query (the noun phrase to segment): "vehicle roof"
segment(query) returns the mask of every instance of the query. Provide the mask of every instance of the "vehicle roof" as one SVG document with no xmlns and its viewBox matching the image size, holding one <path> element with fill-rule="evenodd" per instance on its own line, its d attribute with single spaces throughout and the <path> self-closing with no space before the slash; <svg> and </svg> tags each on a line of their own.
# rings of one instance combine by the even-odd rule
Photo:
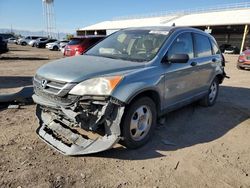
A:
<svg viewBox="0 0 250 188">
<path fill-rule="evenodd" d="M 73 37 L 69 40 L 75 39 L 79 39 L 90 38 L 102 38 L 107 36 L 105 35 L 88 35 L 84 36 L 79 36 Z"/>
<path fill-rule="evenodd" d="M 121 30 L 145 30 L 162 31 L 166 31 L 170 33 L 171 34 L 177 32 L 187 31 L 191 32 L 195 32 L 205 35 L 210 38 L 214 39 L 215 38 L 211 35 L 207 33 L 200 29 L 190 27 L 174 26 L 153 26 L 149 27 L 135 27 L 123 29 Z"/>
<path fill-rule="evenodd" d="M 186 27 L 174 26 L 150 26 L 148 27 L 134 27 L 123 29 L 121 30 L 149 30 L 164 31 L 175 31 L 179 30 L 177 31 L 186 30 L 193 31 L 202 32 L 204 33 L 204 31 L 202 31 L 202 30 L 190 27 Z"/>
</svg>

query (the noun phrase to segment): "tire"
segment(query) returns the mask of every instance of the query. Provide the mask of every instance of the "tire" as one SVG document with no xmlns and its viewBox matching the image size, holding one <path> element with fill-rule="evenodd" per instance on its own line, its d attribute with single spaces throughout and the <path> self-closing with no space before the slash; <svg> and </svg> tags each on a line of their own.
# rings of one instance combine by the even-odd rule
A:
<svg viewBox="0 0 250 188">
<path fill-rule="evenodd" d="M 53 51 L 58 51 L 60 49 L 56 46 L 54 46 L 53 49 Z"/>
<path fill-rule="evenodd" d="M 121 126 L 121 134 L 123 138 L 124 139 L 119 142 L 123 145 L 128 148 L 133 149 L 140 147 L 147 143 L 151 137 L 153 133 L 154 129 L 156 125 L 157 116 L 156 107 L 155 103 L 151 99 L 147 97 L 143 97 L 133 102 L 128 107 L 127 105 L 126 110 L 123 116 Z"/>
<path fill-rule="evenodd" d="M 217 77 L 216 77 L 211 84 L 209 90 L 208 94 L 202 99 L 200 101 L 200 105 L 207 107 L 212 106 L 216 103 L 216 100 L 218 96 L 219 90 L 219 81 Z"/>
<path fill-rule="evenodd" d="M 238 65 L 237 64 L 237 68 L 240 70 L 244 70 L 244 67 L 242 67 Z"/>
<path fill-rule="evenodd" d="M 22 42 L 21 44 L 22 46 L 26 46 L 28 44 L 26 42 Z"/>
</svg>

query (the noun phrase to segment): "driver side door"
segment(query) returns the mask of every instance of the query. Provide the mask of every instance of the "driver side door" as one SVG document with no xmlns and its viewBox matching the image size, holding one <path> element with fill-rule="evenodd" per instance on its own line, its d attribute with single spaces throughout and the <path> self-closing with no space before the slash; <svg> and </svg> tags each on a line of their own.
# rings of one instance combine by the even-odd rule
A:
<svg viewBox="0 0 250 188">
<path fill-rule="evenodd" d="M 192 96 L 196 95 L 196 83 L 193 77 L 196 70 L 195 66 L 195 62 L 193 62 L 194 55 L 193 40 L 191 32 L 186 32 L 178 35 L 174 40 L 168 50 L 166 54 L 169 58 L 170 57 L 175 54 L 186 54 L 189 56 L 189 60 L 184 63 L 177 63 L 179 62 L 172 63 L 170 62 L 166 63 L 165 82 L 165 107 L 169 109 L 173 108 L 177 108 L 183 105 L 183 103 L 187 103 L 188 101 L 192 100 Z"/>
</svg>

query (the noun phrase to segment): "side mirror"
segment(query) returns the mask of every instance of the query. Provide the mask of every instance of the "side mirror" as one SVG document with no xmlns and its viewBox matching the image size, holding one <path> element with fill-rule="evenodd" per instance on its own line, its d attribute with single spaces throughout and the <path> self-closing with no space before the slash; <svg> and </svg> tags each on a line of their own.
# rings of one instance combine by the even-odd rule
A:
<svg viewBox="0 0 250 188">
<path fill-rule="evenodd" d="M 187 54 L 173 54 L 175 55 L 171 55 L 169 58 L 167 55 L 163 57 L 165 58 L 162 59 L 162 62 L 179 63 L 187 63 L 189 59 L 189 55 Z"/>
</svg>

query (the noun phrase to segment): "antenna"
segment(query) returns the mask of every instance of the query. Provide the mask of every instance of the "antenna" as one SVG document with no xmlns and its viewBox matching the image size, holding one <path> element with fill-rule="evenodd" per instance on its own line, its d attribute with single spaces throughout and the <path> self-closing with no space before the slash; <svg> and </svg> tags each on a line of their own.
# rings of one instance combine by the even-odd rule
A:
<svg viewBox="0 0 250 188">
<path fill-rule="evenodd" d="M 56 24 L 54 10 L 54 0 L 42 0 L 43 8 L 43 14 L 44 22 L 46 26 L 46 33 L 49 38 L 56 38 Z"/>
</svg>

